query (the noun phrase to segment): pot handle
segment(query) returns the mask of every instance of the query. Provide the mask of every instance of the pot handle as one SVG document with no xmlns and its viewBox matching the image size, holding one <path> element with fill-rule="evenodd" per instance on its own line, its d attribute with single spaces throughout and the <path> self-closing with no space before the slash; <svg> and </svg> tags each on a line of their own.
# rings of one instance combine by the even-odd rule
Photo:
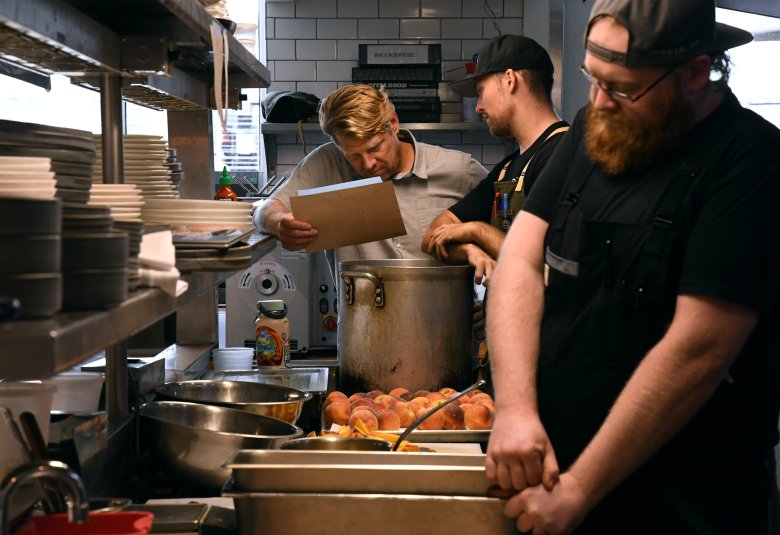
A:
<svg viewBox="0 0 780 535">
<path fill-rule="evenodd" d="M 381 278 L 367 272 L 343 271 L 341 273 L 341 277 L 345 284 L 345 297 L 348 305 L 354 304 L 354 299 L 353 278 L 361 277 L 372 281 L 375 287 L 374 307 L 383 307 L 385 299 L 384 288 Z"/>
</svg>

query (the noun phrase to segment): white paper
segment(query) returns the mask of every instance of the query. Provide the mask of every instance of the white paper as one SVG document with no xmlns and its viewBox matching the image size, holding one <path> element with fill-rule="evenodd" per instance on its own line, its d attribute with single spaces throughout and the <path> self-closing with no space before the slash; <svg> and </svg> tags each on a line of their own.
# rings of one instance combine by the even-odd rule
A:
<svg viewBox="0 0 780 535">
<path fill-rule="evenodd" d="M 372 178 L 361 179 L 337 184 L 315 188 L 304 189 L 297 192 L 299 196 L 311 195 L 316 194 L 347 189 L 381 183 L 382 181 L 381 177 L 370 177 Z"/>
</svg>

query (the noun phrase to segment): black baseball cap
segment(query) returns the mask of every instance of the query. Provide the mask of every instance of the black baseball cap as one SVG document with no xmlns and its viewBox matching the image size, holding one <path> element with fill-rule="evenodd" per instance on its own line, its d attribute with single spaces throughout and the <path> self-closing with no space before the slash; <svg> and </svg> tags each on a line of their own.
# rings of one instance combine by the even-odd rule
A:
<svg viewBox="0 0 780 535">
<path fill-rule="evenodd" d="M 449 87 L 458 95 L 469 97 L 477 96 L 475 85 L 476 79 L 488 73 L 499 72 L 507 70 L 539 69 L 552 73 L 554 70 L 552 62 L 546 50 L 534 40 L 528 37 L 508 34 L 494 38 L 479 50 L 475 73 L 450 84 Z"/>
<path fill-rule="evenodd" d="M 715 0 L 596 0 L 591 12 L 585 37 L 585 48 L 591 54 L 607 62 L 618 63 L 629 67 L 660 66 L 682 63 L 702 54 L 718 53 L 750 42 L 753 38 L 751 33 L 735 27 L 715 22 Z M 588 35 L 594 22 L 605 16 L 611 16 L 627 28 L 629 35 L 627 52 L 607 49 L 588 40 Z"/>
</svg>

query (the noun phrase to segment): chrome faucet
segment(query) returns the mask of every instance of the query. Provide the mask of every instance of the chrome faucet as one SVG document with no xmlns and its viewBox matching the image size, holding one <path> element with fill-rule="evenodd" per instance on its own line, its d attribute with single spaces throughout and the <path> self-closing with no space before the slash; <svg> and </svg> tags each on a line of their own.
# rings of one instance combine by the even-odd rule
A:
<svg viewBox="0 0 780 535">
<path fill-rule="evenodd" d="M 61 489 L 67 503 L 68 521 L 72 523 L 81 523 L 86 522 L 88 518 L 89 506 L 86 491 L 80 476 L 65 464 L 58 461 L 49 460 L 29 463 L 20 466 L 7 474 L 0 484 L 0 535 L 9 535 L 9 506 L 11 493 L 17 486 L 30 479 L 45 478 L 50 478 L 58 483 L 57 487 Z"/>
</svg>

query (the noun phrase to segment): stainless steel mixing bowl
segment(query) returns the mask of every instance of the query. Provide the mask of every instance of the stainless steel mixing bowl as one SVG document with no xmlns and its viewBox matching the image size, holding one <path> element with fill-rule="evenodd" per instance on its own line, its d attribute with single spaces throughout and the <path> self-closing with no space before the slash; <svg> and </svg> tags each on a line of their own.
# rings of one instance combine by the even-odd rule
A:
<svg viewBox="0 0 780 535">
<path fill-rule="evenodd" d="M 241 381 L 199 380 L 165 383 L 155 388 L 158 399 L 204 403 L 249 411 L 261 415 L 279 419 L 294 424 L 300 416 L 304 402 L 313 398 L 311 393 L 283 386 Z"/>
<path fill-rule="evenodd" d="M 266 449 L 277 448 L 285 441 L 299 437 L 304 433 L 300 428 L 287 422 L 240 410 L 204 404 L 172 401 L 156 401 L 142 405 L 139 410 L 140 434 L 142 440 L 151 453 L 160 463 L 162 468 L 184 484 L 204 489 L 219 490 L 230 475 L 230 470 L 220 466 L 235 450 L 248 449 Z"/>
</svg>

